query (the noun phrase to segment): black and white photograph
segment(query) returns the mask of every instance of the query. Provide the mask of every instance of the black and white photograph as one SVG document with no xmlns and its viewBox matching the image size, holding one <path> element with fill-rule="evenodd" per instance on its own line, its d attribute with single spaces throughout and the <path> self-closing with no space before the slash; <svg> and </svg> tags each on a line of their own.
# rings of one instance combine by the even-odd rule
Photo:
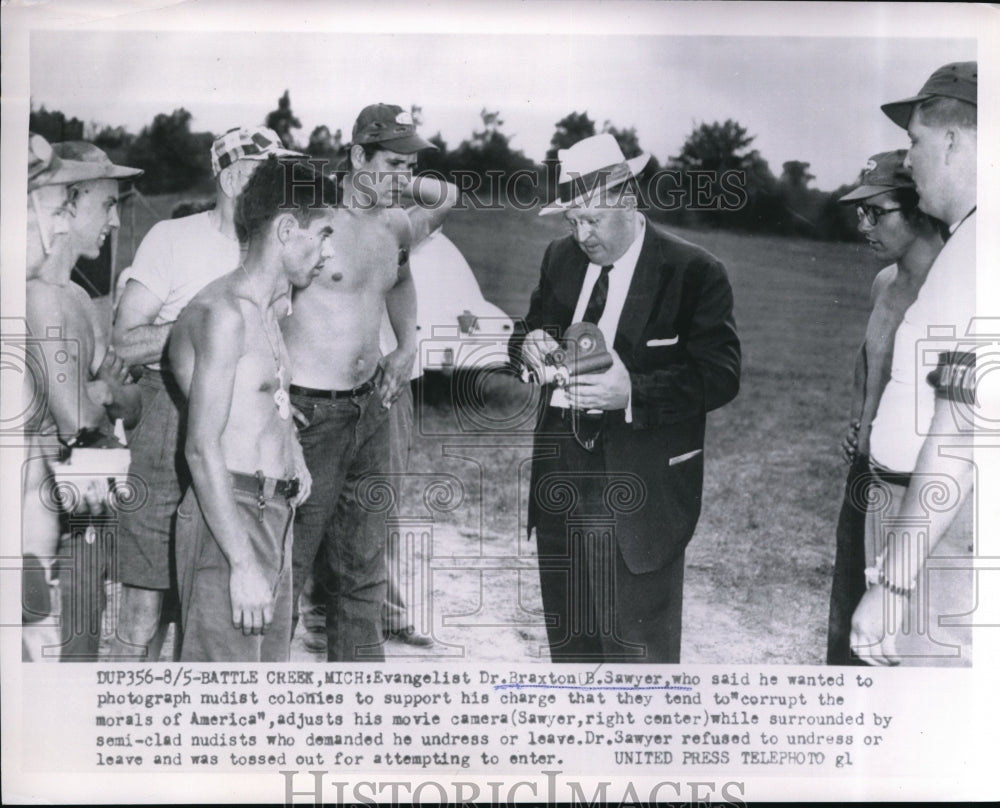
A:
<svg viewBox="0 0 1000 808">
<path fill-rule="evenodd" d="M 758 799 L 988 799 L 996 728 L 1000 568 L 997 535 L 1000 303 L 996 267 L 997 172 L 988 132 L 996 127 L 1000 14 L 979 4 L 585 2 L 380 4 L 217 0 L 30 3 L 3 4 L 2 533 L 3 798 L 5 802 L 609 802 L 745 804 Z"/>
</svg>

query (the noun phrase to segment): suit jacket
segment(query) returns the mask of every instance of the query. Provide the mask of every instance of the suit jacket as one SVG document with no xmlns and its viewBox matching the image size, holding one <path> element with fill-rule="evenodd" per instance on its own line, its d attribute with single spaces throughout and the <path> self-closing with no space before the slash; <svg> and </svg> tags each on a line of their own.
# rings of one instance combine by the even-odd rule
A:
<svg viewBox="0 0 1000 808">
<path fill-rule="evenodd" d="M 678 237 L 660 231 L 647 221 L 644 239 L 613 344 L 631 378 L 632 423 L 607 418 L 603 432 L 606 473 L 630 472 L 645 481 L 644 506 L 615 513 L 616 535 L 626 564 L 633 573 L 658 570 L 678 557 L 692 537 L 700 513 L 703 472 L 703 448 L 706 412 L 730 402 L 738 393 L 741 355 L 732 310 L 732 291 L 723 265 L 710 253 Z M 589 261 L 571 236 L 550 243 L 543 259 L 539 284 L 533 293 L 528 314 L 511 339 L 511 356 L 517 363 L 525 333 L 542 327 L 558 340 L 571 323 Z M 534 494 L 529 507 L 529 532 L 537 521 Z M 532 473 L 532 492 L 538 484 L 538 451 Z M 546 390 L 539 425 L 550 397 Z M 536 432 L 536 446 L 545 436 Z"/>
</svg>

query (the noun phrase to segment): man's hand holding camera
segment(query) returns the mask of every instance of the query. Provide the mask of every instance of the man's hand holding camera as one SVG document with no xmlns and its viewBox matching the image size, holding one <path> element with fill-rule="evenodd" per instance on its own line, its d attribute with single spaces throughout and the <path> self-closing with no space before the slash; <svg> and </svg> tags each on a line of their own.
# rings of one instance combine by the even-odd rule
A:
<svg viewBox="0 0 1000 808">
<path fill-rule="evenodd" d="M 546 363 L 545 358 L 553 351 L 560 347 L 559 343 L 548 333 L 542 329 L 535 329 L 527 334 L 522 345 L 521 352 L 522 361 L 534 377 L 540 379 L 546 378 L 544 370 Z"/>
<path fill-rule="evenodd" d="M 628 405 L 631 389 L 631 382 L 629 374 L 617 353 L 611 349 L 612 366 L 602 373 L 589 373 L 572 376 L 566 390 L 567 397 L 572 407 L 586 410 L 622 410 Z"/>
</svg>

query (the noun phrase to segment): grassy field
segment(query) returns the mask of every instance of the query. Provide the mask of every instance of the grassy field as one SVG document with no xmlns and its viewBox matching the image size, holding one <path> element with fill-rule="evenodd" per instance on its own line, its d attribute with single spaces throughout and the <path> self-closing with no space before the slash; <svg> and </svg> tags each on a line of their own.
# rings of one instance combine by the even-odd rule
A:
<svg viewBox="0 0 1000 808">
<path fill-rule="evenodd" d="M 863 333 L 870 283 L 878 267 L 862 246 L 724 232 L 673 230 L 712 251 L 727 265 L 735 295 L 737 324 L 743 347 L 742 389 L 736 401 L 709 416 L 703 513 L 688 555 L 683 659 L 724 663 L 821 663 L 825 653 L 826 616 L 832 572 L 835 526 L 846 469 L 836 450 L 846 423 L 853 358 Z M 456 527 L 469 544 L 450 548 L 452 555 L 525 555 L 523 532 L 531 422 L 531 390 L 509 377 L 457 377 L 425 380 L 411 465 L 408 515 L 427 515 L 421 493 L 428 479 L 444 474 L 460 479 L 463 497 L 454 508 L 434 515 Z M 515 317 L 524 315 L 546 243 L 564 232 L 560 218 L 506 210 L 454 212 L 444 230 L 467 257 L 487 298 Z M 126 266 L 133 237 L 131 215 L 126 211 L 120 236 L 119 267 Z M 136 240 L 155 218 L 134 202 Z M 155 211 L 166 218 L 178 197 L 148 199 Z M 447 402 L 457 396 L 465 405 L 456 409 Z"/>
</svg>

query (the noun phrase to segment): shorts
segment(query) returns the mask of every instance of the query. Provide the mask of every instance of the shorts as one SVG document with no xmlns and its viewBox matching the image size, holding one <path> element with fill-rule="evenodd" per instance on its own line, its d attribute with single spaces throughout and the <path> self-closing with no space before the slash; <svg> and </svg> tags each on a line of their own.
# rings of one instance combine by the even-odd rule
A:
<svg viewBox="0 0 1000 808">
<path fill-rule="evenodd" d="M 244 635 L 242 629 L 233 627 L 230 591 L 230 565 L 207 524 L 197 500 L 195 489 L 190 487 L 177 512 L 177 563 L 183 630 L 182 661 L 267 662 L 287 662 L 289 658 L 292 623 L 292 523 L 295 510 L 284 496 L 276 495 L 266 499 L 261 520 L 257 495 L 240 490 L 233 492 L 249 544 L 247 548 L 273 584 L 273 617 L 269 632 L 261 635 Z"/>
<path fill-rule="evenodd" d="M 135 502 L 121 512 L 118 531 L 118 580 L 128 586 L 168 591 L 177 579 L 173 564 L 172 540 L 177 508 L 190 481 L 183 455 L 180 394 L 171 376 L 147 368 L 139 381 L 142 403 L 142 413 L 139 423 L 127 436 L 131 457 L 128 481 L 135 491 Z"/>
</svg>

